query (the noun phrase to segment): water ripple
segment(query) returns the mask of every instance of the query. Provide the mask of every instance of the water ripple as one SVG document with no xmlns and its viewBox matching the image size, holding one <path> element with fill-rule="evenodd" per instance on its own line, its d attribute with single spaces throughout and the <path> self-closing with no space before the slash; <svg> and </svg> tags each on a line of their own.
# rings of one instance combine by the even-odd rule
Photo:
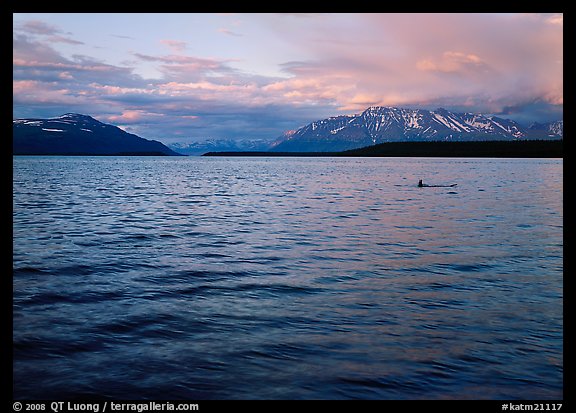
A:
<svg viewBox="0 0 576 413">
<path fill-rule="evenodd" d="M 76 398 L 127 399 L 450 399 L 563 399 L 563 220 L 561 160 L 466 159 L 198 158 L 112 157 L 14 157 L 13 190 L 13 299 L 14 399 L 72 399 Z M 458 190 L 420 191 L 414 183 L 425 176 L 429 182 L 458 181 Z"/>
</svg>

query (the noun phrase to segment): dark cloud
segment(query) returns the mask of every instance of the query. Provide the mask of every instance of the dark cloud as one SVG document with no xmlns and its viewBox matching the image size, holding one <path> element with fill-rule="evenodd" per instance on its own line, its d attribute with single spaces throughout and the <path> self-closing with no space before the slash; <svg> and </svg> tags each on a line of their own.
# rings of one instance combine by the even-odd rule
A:
<svg viewBox="0 0 576 413">
<path fill-rule="evenodd" d="M 551 105 L 547 102 L 539 99 L 523 102 L 516 102 L 515 104 L 508 106 L 504 106 L 501 110 L 493 114 L 505 117 L 510 117 L 523 124 L 528 125 L 533 122 L 546 122 L 555 121 L 563 118 L 563 107 L 560 105 Z"/>
<path fill-rule="evenodd" d="M 13 36 L 13 62 L 40 62 L 61 63 L 65 63 L 66 59 L 57 52 L 48 44 L 36 40 L 27 35 L 15 33 Z"/>
<path fill-rule="evenodd" d="M 112 34 L 109 36 L 124 39 L 132 40 L 136 40 L 135 38 L 130 36 L 124 35 L 114 34 Z"/>
<path fill-rule="evenodd" d="M 52 35 L 61 33 L 61 31 L 54 26 L 41 21 L 36 20 L 27 21 L 23 22 L 20 26 L 18 26 L 19 30 L 32 34 L 41 35 Z"/>
<path fill-rule="evenodd" d="M 51 43 L 65 43 L 75 45 L 83 45 L 84 43 L 70 37 L 71 33 L 69 32 L 64 32 L 56 27 L 41 21 L 35 20 L 30 20 L 22 23 L 14 29 L 20 32 L 26 33 L 30 35 L 41 36 L 47 41 Z"/>
<path fill-rule="evenodd" d="M 120 85 L 125 87 L 144 86 L 145 82 L 139 77 L 133 74 L 133 69 L 129 67 L 121 67 L 104 63 L 89 56 L 77 54 L 73 55 L 69 59 L 63 56 L 44 40 L 33 39 L 26 35 L 15 34 L 13 38 L 13 78 L 18 81 L 25 80 L 48 82 L 59 82 L 53 87 L 58 89 L 69 88 L 72 94 L 76 90 L 79 94 L 93 84 Z"/>
</svg>

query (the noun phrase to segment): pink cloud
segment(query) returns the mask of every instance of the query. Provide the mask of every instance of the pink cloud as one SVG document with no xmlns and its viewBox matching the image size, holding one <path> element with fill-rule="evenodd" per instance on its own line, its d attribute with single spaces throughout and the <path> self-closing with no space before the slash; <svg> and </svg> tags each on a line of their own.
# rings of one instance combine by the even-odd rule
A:
<svg viewBox="0 0 576 413">
<path fill-rule="evenodd" d="M 445 72 L 445 73 L 466 71 L 471 67 L 475 68 L 482 67 L 486 65 L 479 56 L 472 53 L 467 53 L 456 51 L 445 51 L 440 57 L 434 58 L 429 58 L 418 61 L 416 65 L 418 69 L 425 71 L 440 72 Z"/>
<path fill-rule="evenodd" d="M 187 46 L 186 42 L 174 40 L 166 39 L 164 40 L 160 40 L 161 44 L 165 45 L 175 52 L 181 52 L 185 50 Z"/>
<path fill-rule="evenodd" d="M 563 26 L 563 14 L 554 14 L 546 19 L 546 21 L 547 23 L 556 25 Z"/>
<path fill-rule="evenodd" d="M 34 90 L 38 88 L 40 82 L 33 80 L 15 80 L 17 81 L 13 81 L 13 92 L 14 94 L 27 93 Z"/>
<path fill-rule="evenodd" d="M 150 115 L 141 110 L 127 110 L 123 111 L 121 115 L 114 115 L 108 116 L 108 120 L 122 124 L 127 123 L 133 123 L 141 120 Z"/>
<path fill-rule="evenodd" d="M 290 32 L 283 33 L 312 55 L 315 60 L 298 62 L 285 66 L 286 71 L 293 75 L 293 79 L 270 86 L 268 90 L 283 88 L 285 96 L 302 97 L 299 88 L 304 87 L 312 100 L 314 92 L 319 98 L 329 96 L 342 111 L 354 110 L 364 103 L 419 106 L 443 102 L 462 107 L 472 101 L 476 102 L 478 110 L 501 110 L 515 100 L 526 102 L 544 98 L 550 102 L 562 102 L 562 65 L 555 63 L 562 60 L 562 15 L 539 15 L 535 16 L 468 14 L 367 14 L 358 16 L 355 23 L 343 23 L 334 18 L 332 25 L 325 23 L 329 20 L 324 15 L 305 31 L 293 26 Z M 342 32 L 342 24 L 349 24 L 348 30 Z"/>
<path fill-rule="evenodd" d="M 83 98 L 69 89 L 54 86 L 43 82 L 28 80 L 22 80 L 18 81 L 13 81 L 13 99 L 20 104 L 34 104 L 38 105 L 53 104 L 77 105 L 83 102 Z"/>
</svg>

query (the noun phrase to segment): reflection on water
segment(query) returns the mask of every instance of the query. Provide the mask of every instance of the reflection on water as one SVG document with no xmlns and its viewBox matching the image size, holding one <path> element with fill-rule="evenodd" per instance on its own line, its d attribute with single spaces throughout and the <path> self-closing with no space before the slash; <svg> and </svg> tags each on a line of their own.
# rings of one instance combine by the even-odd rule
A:
<svg viewBox="0 0 576 413">
<path fill-rule="evenodd" d="M 14 397 L 59 399 L 79 397 L 198 399 L 207 398 L 369 398 L 388 399 L 443 398 L 562 399 L 562 294 L 563 251 L 562 160 L 504 159 L 158 158 L 114 157 L 14 157 Z M 458 183 L 456 188 L 417 188 L 418 178 L 432 184 Z"/>
</svg>

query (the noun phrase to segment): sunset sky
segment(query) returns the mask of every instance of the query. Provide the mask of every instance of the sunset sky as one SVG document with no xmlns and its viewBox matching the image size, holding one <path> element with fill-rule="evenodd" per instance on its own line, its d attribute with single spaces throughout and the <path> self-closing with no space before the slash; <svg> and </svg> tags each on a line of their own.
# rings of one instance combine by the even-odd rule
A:
<svg viewBox="0 0 576 413">
<path fill-rule="evenodd" d="M 443 107 L 450 110 L 494 114 L 521 122 L 555 120 L 563 118 L 563 14 L 239 14 L 229 13 L 201 14 L 82 14 L 58 13 L 54 14 L 13 14 L 13 117 L 53 117 L 69 112 L 88 114 L 103 122 L 114 124 L 145 138 L 159 140 L 165 143 L 195 141 L 210 138 L 252 139 L 277 137 L 283 132 L 329 116 L 357 113 L 372 105 L 433 109 Z"/>
</svg>

